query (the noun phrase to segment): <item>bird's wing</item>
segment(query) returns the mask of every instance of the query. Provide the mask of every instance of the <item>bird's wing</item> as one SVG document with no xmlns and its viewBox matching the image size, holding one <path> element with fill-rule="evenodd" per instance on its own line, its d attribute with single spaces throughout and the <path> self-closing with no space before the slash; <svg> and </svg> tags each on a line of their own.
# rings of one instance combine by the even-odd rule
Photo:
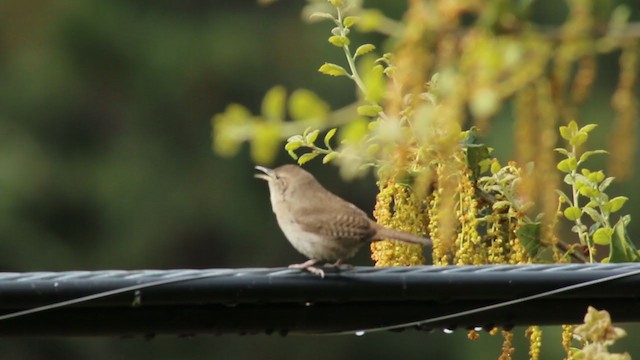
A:
<svg viewBox="0 0 640 360">
<path fill-rule="evenodd" d="M 332 203 L 339 206 L 328 206 L 325 208 L 316 206 L 308 208 L 308 211 L 300 211 L 304 215 L 299 217 L 297 221 L 304 230 L 347 241 L 351 240 L 359 242 L 369 240 L 375 234 L 375 229 L 371 227 L 371 222 L 363 211 L 351 204 L 339 198 L 339 203 Z"/>
</svg>

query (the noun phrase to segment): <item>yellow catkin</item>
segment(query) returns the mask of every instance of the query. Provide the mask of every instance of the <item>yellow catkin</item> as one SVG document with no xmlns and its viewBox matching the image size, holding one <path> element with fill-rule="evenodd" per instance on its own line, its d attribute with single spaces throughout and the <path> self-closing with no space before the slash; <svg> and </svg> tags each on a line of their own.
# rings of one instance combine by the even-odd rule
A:
<svg viewBox="0 0 640 360">
<path fill-rule="evenodd" d="M 486 259 L 481 244 L 481 237 L 477 231 L 478 226 L 477 211 L 478 203 L 475 192 L 475 186 L 471 180 L 471 172 L 468 168 L 461 172 L 460 181 L 457 188 L 458 194 L 458 205 L 456 211 L 456 215 L 460 224 L 460 229 L 457 236 L 455 244 L 456 251 L 455 258 L 456 265 L 469 265 L 471 264 L 478 265 L 486 263 Z"/>
<path fill-rule="evenodd" d="M 476 341 L 480 339 L 480 335 L 478 331 L 474 330 L 469 330 L 467 334 L 467 338 L 472 341 Z"/>
<path fill-rule="evenodd" d="M 638 104 L 638 98 L 635 91 L 637 79 L 638 55 L 639 49 L 636 42 L 632 42 L 624 48 L 619 60 L 620 68 L 618 84 L 617 88 L 613 95 L 611 100 L 612 106 L 616 112 L 616 117 L 610 141 L 611 155 L 611 159 L 609 162 L 609 173 L 619 179 L 628 179 L 633 172 L 633 167 L 635 163 L 634 157 L 634 153 L 636 149 L 636 143 Z"/>
<path fill-rule="evenodd" d="M 514 349 L 512 342 L 513 338 L 513 333 L 510 331 L 504 331 L 503 329 L 502 333 L 503 339 L 502 347 L 502 351 L 499 357 L 498 356 L 498 360 L 510 360 L 512 359 L 512 355 L 515 351 L 515 347 Z"/>
<path fill-rule="evenodd" d="M 529 338 L 530 345 L 529 352 L 530 360 L 539 360 L 540 356 L 540 352 L 542 343 L 542 329 L 538 326 L 531 326 L 526 329 L 525 335 Z"/>
<path fill-rule="evenodd" d="M 565 351 L 566 355 L 566 360 L 572 360 L 573 358 L 571 348 L 572 348 L 573 332 L 574 326 L 572 325 L 562 325 L 562 346 Z"/>
<path fill-rule="evenodd" d="M 378 195 L 374 212 L 374 216 L 380 224 L 395 229 L 420 235 L 424 235 L 426 231 L 426 218 L 422 212 L 423 202 L 413 192 L 410 187 L 390 181 L 381 181 L 379 184 L 380 190 Z M 407 244 L 395 241 L 386 240 L 371 244 L 372 258 L 375 262 L 375 266 L 404 266 L 419 265 L 424 263 L 424 258 L 422 252 L 422 246 L 413 244 Z"/>
<path fill-rule="evenodd" d="M 555 149 L 557 138 L 557 113 L 553 105 L 553 102 L 550 85 L 548 81 L 541 80 L 536 83 L 536 89 L 538 104 L 538 113 L 540 117 L 540 123 L 538 131 L 538 155 L 536 159 L 536 168 L 535 172 L 538 177 L 536 184 L 538 187 L 538 198 L 541 205 L 541 212 L 544 213 L 541 237 L 541 241 L 549 241 L 552 235 L 549 231 L 550 227 L 548 226 L 553 220 L 557 206 L 557 196 L 556 189 L 559 188 L 559 182 L 560 178 L 556 169 L 554 147 Z"/>
</svg>

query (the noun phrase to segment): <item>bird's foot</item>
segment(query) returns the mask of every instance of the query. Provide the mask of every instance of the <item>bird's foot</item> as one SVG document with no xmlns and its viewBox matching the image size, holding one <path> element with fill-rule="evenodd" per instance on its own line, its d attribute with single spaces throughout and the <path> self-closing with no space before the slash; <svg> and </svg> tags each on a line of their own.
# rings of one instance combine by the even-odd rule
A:
<svg viewBox="0 0 640 360">
<path fill-rule="evenodd" d="M 288 268 L 305 270 L 315 275 L 317 275 L 324 279 L 325 274 L 323 269 L 313 266 L 318 263 L 320 261 L 316 259 L 311 259 L 307 261 L 303 263 L 297 264 L 292 264 L 288 266 L 290 267 Z"/>
<path fill-rule="evenodd" d="M 323 266 L 331 268 L 335 268 L 339 270 L 349 270 L 353 268 L 353 265 L 342 263 L 342 260 L 340 259 L 333 263 L 326 264 Z"/>
</svg>

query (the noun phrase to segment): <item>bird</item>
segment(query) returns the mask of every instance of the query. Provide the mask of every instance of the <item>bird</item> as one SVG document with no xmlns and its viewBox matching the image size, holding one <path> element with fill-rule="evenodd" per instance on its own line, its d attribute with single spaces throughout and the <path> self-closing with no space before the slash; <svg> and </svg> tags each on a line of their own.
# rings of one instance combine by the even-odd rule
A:
<svg viewBox="0 0 640 360">
<path fill-rule="evenodd" d="M 340 266 L 344 260 L 353 257 L 364 244 L 389 239 L 426 246 L 431 244 L 430 239 L 385 227 L 375 222 L 362 210 L 326 189 L 318 182 L 312 174 L 296 165 L 288 164 L 272 169 L 261 166 L 254 167 L 260 172 L 254 177 L 268 181 L 271 205 L 280 228 L 292 246 L 309 260 L 300 264 L 291 264 L 290 268 L 303 269 L 324 278 L 324 271 L 315 265 L 320 262 L 331 262 L 330 266 Z"/>
</svg>

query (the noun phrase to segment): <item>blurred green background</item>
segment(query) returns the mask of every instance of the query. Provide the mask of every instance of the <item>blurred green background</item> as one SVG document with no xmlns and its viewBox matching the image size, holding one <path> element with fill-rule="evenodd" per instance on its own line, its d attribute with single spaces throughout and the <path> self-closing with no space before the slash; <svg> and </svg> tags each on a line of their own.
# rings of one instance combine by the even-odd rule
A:
<svg viewBox="0 0 640 360">
<path fill-rule="evenodd" d="M 221 159 L 211 152 L 210 118 L 234 101 L 243 104 L 258 113 L 262 96 L 272 85 L 281 84 L 291 90 L 301 87 L 312 89 L 337 108 L 354 101 L 354 89 L 348 80 L 323 76 L 315 70 L 326 61 L 342 63 L 341 53 L 325 41 L 331 27 L 326 23 L 307 25 L 299 17 L 304 1 L 284 0 L 263 9 L 253 1 L 85 0 L 4 0 L 0 2 L 0 271 L 15 271 L 282 266 L 303 260 L 282 237 L 269 207 L 267 186 L 252 176 L 254 172 L 246 150 L 233 159 Z M 61 339 L 0 339 L 2 359 L 98 359 L 131 358 L 183 359 L 221 358 L 346 359 L 379 357 L 456 359 L 461 358 L 497 358 L 500 337 L 483 336 L 479 342 L 467 342 L 464 330 L 451 335 L 410 332 L 373 334 L 360 337 L 199 336 L 190 340 L 164 336 L 153 340 L 97 338 Z M 617 77 L 617 56 L 602 56 L 597 84 L 579 122 L 596 122 L 603 125 L 592 146 L 608 148 L 608 131 L 613 115 L 608 102 Z M 372 210 L 376 188 L 372 177 L 344 184 L 333 167 L 308 166 L 327 187 L 368 211 Z M 487 140 L 503 161 L 512 157 L 512 126 L 507 112 L 495 121 Z M 554 1 L 539 1 L 532 10 L 543 23 L 561 23 L 566 9 Z M 611 193 L 631 197 L 625 209 L 635 217 L 640 197 L 636 174 L 630 181 L 612 187 Z M 560 358 L 558 329 L 546 331 L 542 358 Z M 402 15 L 404 2 L 366 1 L 367 6 L 383 7 L 386 13 L 398 19 Z M 517 359 L 528 358 L 521 330 L 517 330 Z M 352 262 L 361 266 L 370 264 L 365 250 Z M 640 227 L 637 220 L 631 224 L 632 237 L 637 239 Z M 630 338 L 615 347 L 632 352 Z M 380 36 L 358 37 L 380 45 Z M 278 163 L 292 162 L 283 150 Z M 592 166 L 604 166 L 606 159 L 601 159 Z M 633 336 L 637 327 L 625 326 Z"/>
</svg>

